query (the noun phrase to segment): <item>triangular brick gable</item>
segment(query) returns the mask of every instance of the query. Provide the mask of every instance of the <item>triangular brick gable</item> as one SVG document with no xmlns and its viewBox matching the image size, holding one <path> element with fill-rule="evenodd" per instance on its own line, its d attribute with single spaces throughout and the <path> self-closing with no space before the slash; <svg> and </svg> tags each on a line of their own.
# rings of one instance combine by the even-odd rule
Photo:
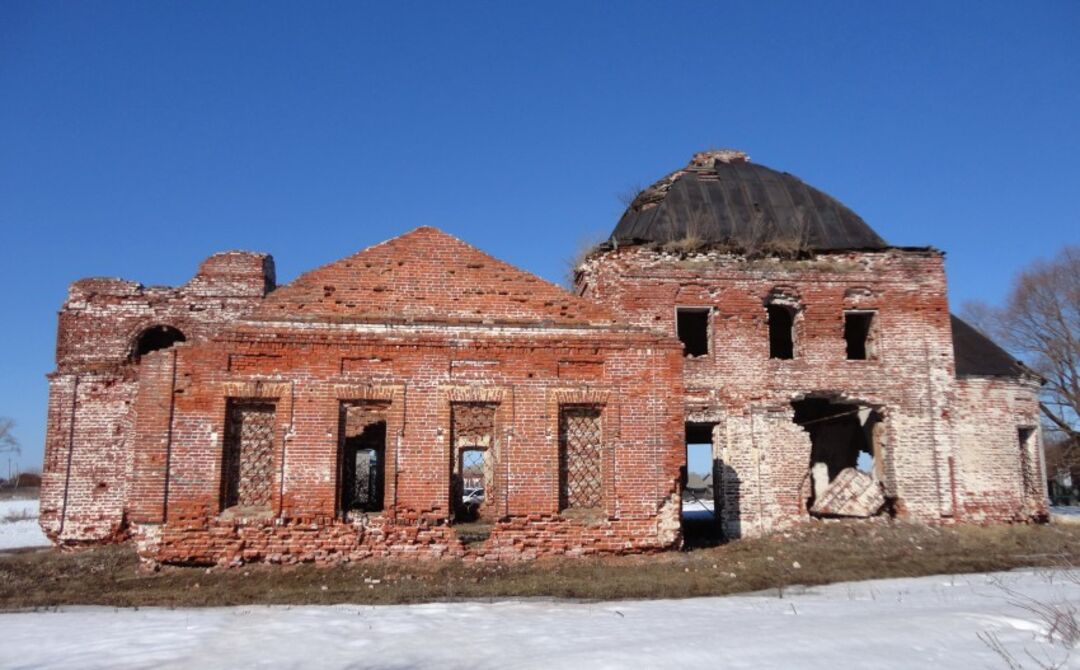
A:
<svg viewBox="0 0 1080 670">
<path fill-rule="evenodd" d="M 501 261 L 436 228 L 422 227 L 307 273 L 270 293 L 253 316 L 257 319 L 330 321 L 483 323 L 577 325 L 610 325 L 617 319 L 607 309 L 572 294 L 532 274 Z"/>
</svg>

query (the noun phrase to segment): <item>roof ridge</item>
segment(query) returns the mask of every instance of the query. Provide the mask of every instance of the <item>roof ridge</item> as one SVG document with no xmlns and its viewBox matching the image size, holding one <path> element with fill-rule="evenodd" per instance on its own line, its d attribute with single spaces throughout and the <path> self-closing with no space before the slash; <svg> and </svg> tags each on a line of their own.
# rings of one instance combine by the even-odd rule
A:
<svg viewBox="0 0 1080 670">
<path fill-rule="evenodd" d="M 538 275 L 507 262 L 451 234 L 432 226 L 421 226 L 305 273 L 269 294 L 255 313 L 260 316 L 335 319 L 345 317 L 374 321 L 426 320 L 431 319 L 517 323 L 583 324 L 611 326 L 624 325 L 611 309 L 583 298 Z"/>
</svg>

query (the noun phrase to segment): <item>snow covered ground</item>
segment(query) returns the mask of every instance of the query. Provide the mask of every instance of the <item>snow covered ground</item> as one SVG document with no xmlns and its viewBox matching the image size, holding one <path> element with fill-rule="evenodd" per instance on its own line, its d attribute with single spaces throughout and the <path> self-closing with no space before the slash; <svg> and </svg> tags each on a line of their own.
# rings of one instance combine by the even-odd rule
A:
<svg viewBox="0 0 1080 670">
<path fill-rule="evenodd" d="M 39 503 L 37 499 L 8 499 L 0 501 L 0 550 L 28 547 L 48 546 L 50 543 L 38 524 Z"/>
<path fill-rule="evenodd" d="M 840 667 L 909 668 L 1006 668 L 1005 662 L 977 637 L 989 632 L 1027 667 L 1036 667 L 1024 652 L 1059 663 L 1069 650 L 1045 639 L 1046 623 L 1022 606 L 1025 599 L 1080 606 L 1080 571 L 1027 571 L 988 575 L 946 576 L 847 583 L 777 594 L 679 600 L 579 603 L 539 600 L 486 603 L 470 602 L 405 606 L 245 607 L 205 609 L 125 609 L 74 607 L 55 612 L 0 614 L 0 664 L 7 668 L 388 668 L 496 669 L 549 668 L 657 668 L 686 667 L 835 669 Z M 1079 649 L 1064 667 L 1080 667 Z"/>
</svg>

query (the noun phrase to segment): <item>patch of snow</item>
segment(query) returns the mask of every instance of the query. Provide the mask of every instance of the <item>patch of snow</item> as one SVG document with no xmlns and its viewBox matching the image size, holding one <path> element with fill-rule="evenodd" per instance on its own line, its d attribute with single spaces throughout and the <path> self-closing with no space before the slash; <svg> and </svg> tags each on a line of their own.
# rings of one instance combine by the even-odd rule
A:
<svg viewBox="0 0 1080 670">
<path fill-rule="evenodd" d="M 684 520 L 699 521 L 706 521 L 711 520 L 715 517 L 713 500 L 701 498 L 684 498 L 681 507 L 682 517 Z"/>
<path fill-rule="evenodd" d="M 1050 508 L 1050 518 L 1053 523 L 1076 525 L 1080 524 L 1080 507 L 1074 506 L 1054 506 Z"/>
<path fill-rule="evenodd" d="M 50 542 L 41 529 L 38 523 L 39 503 L 38 499 L 9 499 L 0 501 L 0 550 L 6 550 L 29 547 L 50 546 Z"/>
<path fill-rule="evenodd" d="M 712 512 L 714 508 L 714 502 L 710 499 L 699 498 L 697 499 L 684 499 L 682 502 L 682 508 L 684 512 L 698 510 Z"/>
<path fill-rule="evenodd" d="M 1080 571 L 1024 571 L 1020 572 L 870 581 L 784 591 L 784 598 L 764 594 L 680 600 L 581 603 L 543 600 L 443 603 L 404 606 L 246 607 L 188 609 L 73 607 L 54 612 L 0 614 L 3 656 L 8 667 L 61 668 L 214 668 L 261 667 L 498 669 L 670 667 L 795 668 L 830 670 L 853 665 L 889 670 L 917 667 L 962 668 L 998 668 L 1006 665 L 977 635 L 991 633 L 1020 660 L 1029 653 L 1061 660 L 1068 650 L 1046 641 L 1044 621 L 1017 604 L 1017 593 L 1041 601 L 1080 604 Z M 1080 668 L 1080 649 L 1069 666 Z"/>
</svg>

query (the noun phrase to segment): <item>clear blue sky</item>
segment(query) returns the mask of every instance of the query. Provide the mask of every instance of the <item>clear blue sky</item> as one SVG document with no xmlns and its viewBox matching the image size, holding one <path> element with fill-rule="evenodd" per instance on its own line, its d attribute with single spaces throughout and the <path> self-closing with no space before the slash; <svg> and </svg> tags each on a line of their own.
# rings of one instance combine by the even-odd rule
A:
<svg viewBox="0 0 1080 670">
<path fill-rule="evenodd" d="M 213 251 L 238 248 L 271 252 L 281 280 L 420 225 L 436 225 L 520 267 L 557 281 L 579 241 L 609 233 L 621 211 L 618 194 L 685 164 L 692 152 L 708 147 L 740 147 L 758 162 L 793 173 L 847 203 L 894 245 L 934 245 L 947 250 L 952 300 L 1001 300 L 1016 269 L 1080 234 L 1080 2 L 515 3 L 0 2 L 0 213 L 4 328 L 0 328 L 0 414 L 16 418 L 25 466 L 41 464 L 47 374 L 52 368 L 57 311 L 70 281 L 92 275 L 122 276 L 149 284 L 180 284 Z"/>
</svg>

